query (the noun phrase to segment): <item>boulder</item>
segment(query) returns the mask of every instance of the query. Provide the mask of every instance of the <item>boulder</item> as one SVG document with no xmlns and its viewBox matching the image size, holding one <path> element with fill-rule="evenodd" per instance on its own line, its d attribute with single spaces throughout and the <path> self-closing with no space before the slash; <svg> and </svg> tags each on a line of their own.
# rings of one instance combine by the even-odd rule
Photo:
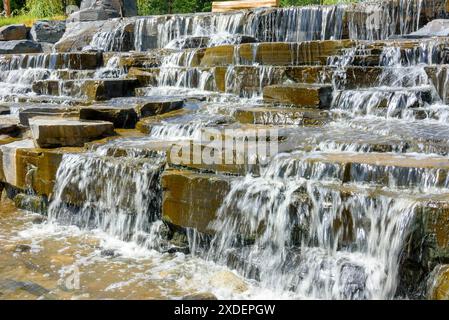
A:
<svg viewBox="0 0 449 320">
<path fill-rule="evenodd" d="M 37 21 L 31 29 L 30 34 L 33 40 L 39 42 L 56 43 L 61 39 L 65 32 L 65 27 L 66 25 L 65 21 Z"/>
<path fill-rule="evenodd" d="M 114 134 L 114 128 L 112 123 L 100 121 L 84 121 L 64 119 L 40 118 L 34 118 L 29 121 L 34 142 L 36 147 L 47 148 L 59 147 L 63 146 L 78 147 L 82 146 L 87 142 Z"/>
<path fill-rule="evenodd" d="M 128 17 L 137 15 L 137 5 L 136 0 L 84 0 L 81 4 L 80 11 L 74 13 L 69 17 L 69 21 L 90 21 L 105 20 L 117 17 Z"/>
<path fill-rule="evenodd" d="M 29 40 L 13 40 L 9 41 L 0 41 L 0 54 L 16 54 L 37 53 L 41 53 L 42 51 L 42 47 L 39 43 Z"/>
<path fill-rule="evenodd" d="M 16 24 L 12 25 L 8 25 L 0 28 L 0 41 L 21 40 L 25 40 L 27 37 L 27 29 L 25 25 L 23 24 Z"/>
</svg>

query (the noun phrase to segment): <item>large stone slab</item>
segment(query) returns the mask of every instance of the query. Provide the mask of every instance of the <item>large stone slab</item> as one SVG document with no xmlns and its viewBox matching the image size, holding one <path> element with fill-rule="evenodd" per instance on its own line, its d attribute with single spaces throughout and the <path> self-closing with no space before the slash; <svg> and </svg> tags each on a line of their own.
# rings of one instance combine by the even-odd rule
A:
<svg viewBox="0 0 449 320">
<path fill-rule="evenodd" d="M 309 65 L 319 64 L 322 58 L 337 54 L 341 49 L 352 47 L 354 42 L 347 40 L 327 40 L 325 41 L 311 41 L 295 43 L 268 43 L 244 44 L 236 46 L 230 45 L 219 46 L 206 49 L 204 56 L 201 62 L 201 67 L 225 66 L 234 64 L 237 65 L 241 64 L 248 65 L 256 64 L 276 66 Z"/>
<path fill-rule="evenodd" d="M 82 107 L 80 110 L 80 118 L 88 120 L 103 120 L 113 122 L 116 128 L 134 128 L 139 118 L 159 115 L 176 110 L 181 109 L 184 103 L 183 100 L 177 99 L 162 98 L 142 97 L 133 97 L 131 98 L 117 98 L 100 105 L 95 104 L 90 106 Z"/>
<path fill-rule="evenodd" d="M 18 186 L 20 179 L 17 178 L 17 173 L 18 169 L 17 162 L 17 150 L 22 149 L 30 149 L 34 148 L 34 144 L 32 139 L 22 140 L 13 142 L 5 145 L 0 146 L 1 160 L 0 180 L 9 184 L 12 186 Z"/>
<path fill-rule="evenodd" d="M 19 111 L 19 115 L 20 123 L 25 126 L 29 126 L 29 120 L 36 117 L 46 117 L 67 118 L 71 117 L 74 118 L 78 118 L 79 114 L 79 110 L 75 107 L 71 106 L 58 105 L 52 104 L 29 104 L 28 106 Z"/>
<path fill-rule="evenodd" d="M 27 37 L 27 29 L 25 25 L 23 24 L 12 24 L 14 25 L 9 25 L 1 27 L 0 28 L 0 41 L 21 40 L 25 40 Z"/>
<path fill-rule="evenodd" d="M 37 147 L 45 148 L 64 147 L 64 146 L 77 147 L 83 146 L 87 142 L 114 134 L 114 128 L 112 123 L 100 121 L 85 121 L 61 119 L 38 118 L 30 119 L 30 126 L 34 142 Z"/>
<path fill-rule="evenodd" d="M 33 40 L 39 42 L 53 43 L 53 44 L 57 42 L 61 39 L 65 32 L 65 25 L 66 25 L 65 21 L 54 21 L 42 20 L 34 23 L 31 29 L 30 34 Z"/>
<path fill-rule="evenodd" d="M 103 59 L 101 54 L 88 52 L 74 52 L 72 53 L 54 53 L 34 54 L 20 55 L 16 54 L 6 55 L 2 56 L 2 64 L 6 65 L 9 70 L 24 68 L 40 68 L 56 70 L 62 73 L 80 72 L 80 70 L 86 70 L 93 71 L 100 67 Z"/>
<path fill-rule="evenodd" d="M 0 147 L 0 161 L 1 165 L 0 172 L 0 180 L 19 190 L 28 191 L 32 191 L 39 195 L 50 196 L 53 191 L 57 170 L 64 154 L 68 153 L 83 152 L 82 148 L 36 149 L 32 139 L 27 139 L 25 140 L 17 141 Z"/>
<path fill-rule="evenodd" d="M 276 85 L 268 86 L 263 89 L 263 93 L 264 101 L 284 104 L 298 106 L 306 108 L 311 108 L 326 109 L 331 106 L 333 89 L 331 85 L 305 84 L 289 84 L 287 85 Z"/>
<path fill-rule="evenodd" d="M 164 220 L 176 226 L 184 228 L 193 228 L 202 233 L 212 233 L 209 223 L 214 220 L 216 216 L 216 212 L 220 207 L 224 198 L 229 191 L 231 179 L 232 178 L 220 175 L 194 173 L 186 170 L 166 170 L 162 176 L 163 200 L 162 216 Z"/>
<path fill-rule="evenodd" d="M 29 40 L 12 40 L 10 41 L 0 41 L 0 54 L 19 54 L 34 53 L 38 53 L 42 52 L 42 48 L 40 44 L 36 42 Z"/>
<path fill-rule="evenodd" d="M 107 65 L 113 58 L 117 66 L 122 68 L 129 69 L 133 67 L 140 68 L 153 68 L 161 66 L 165 57 L 171 54 L 176 51 L 165 49 L 155 49 L 145 52 L 104 52 L 103 54 L 104 64 Z"/>
</svg>

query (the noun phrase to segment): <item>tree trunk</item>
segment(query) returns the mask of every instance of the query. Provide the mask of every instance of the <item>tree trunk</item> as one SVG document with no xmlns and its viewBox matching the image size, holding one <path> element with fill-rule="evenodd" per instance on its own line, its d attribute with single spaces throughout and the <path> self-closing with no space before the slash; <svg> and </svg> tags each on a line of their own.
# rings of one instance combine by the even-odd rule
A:
<svg viewBox="0 0 449 320">
<path fill-rule="evenodd" d="M 3 0 L 5 15 L 6 13 L 6 17 L 10 17 L 11 13 L 11 11 L 10 0 Z"/>
</svg>

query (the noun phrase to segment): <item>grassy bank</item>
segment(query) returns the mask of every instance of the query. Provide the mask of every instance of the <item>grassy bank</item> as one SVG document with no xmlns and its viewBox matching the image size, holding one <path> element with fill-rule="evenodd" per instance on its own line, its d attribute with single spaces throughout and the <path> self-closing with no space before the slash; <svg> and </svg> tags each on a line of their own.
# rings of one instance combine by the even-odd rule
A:
<svg viewBox="0 0 449 320">
<path fill-rule="evenodd" d="M 24 24 L 28 26 L 32 26 L 35 21 L 38 20 L 47 20 L 45 19 L 52 20 L 63 20 L 67 17 L 63 16 L 56 16 L 48 18 L 37 18 L 33 16 L 29 15 L 19 15 L 11 17 L 7 18 L 3 18 L 5 17 L 0 18 L 0 27 L 7 25 L 14 24 Z"/>
</svg>

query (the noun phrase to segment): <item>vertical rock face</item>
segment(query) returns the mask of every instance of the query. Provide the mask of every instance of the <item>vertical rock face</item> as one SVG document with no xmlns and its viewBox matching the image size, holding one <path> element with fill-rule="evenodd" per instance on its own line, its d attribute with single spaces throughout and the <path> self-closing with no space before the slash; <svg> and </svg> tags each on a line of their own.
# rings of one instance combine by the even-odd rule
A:
<svg viewBox="0 0 449 320">
<path fill-rule="evenodd" d="M 128 17 L 137 15 L 137 6 L 135 0 L 84 0 L 81 4 L 81 10 L 73 14 L 69 17 L 69 21 L 88 21 L 105 20 L 110 18 L 119 17 Z"/>
</svg>

